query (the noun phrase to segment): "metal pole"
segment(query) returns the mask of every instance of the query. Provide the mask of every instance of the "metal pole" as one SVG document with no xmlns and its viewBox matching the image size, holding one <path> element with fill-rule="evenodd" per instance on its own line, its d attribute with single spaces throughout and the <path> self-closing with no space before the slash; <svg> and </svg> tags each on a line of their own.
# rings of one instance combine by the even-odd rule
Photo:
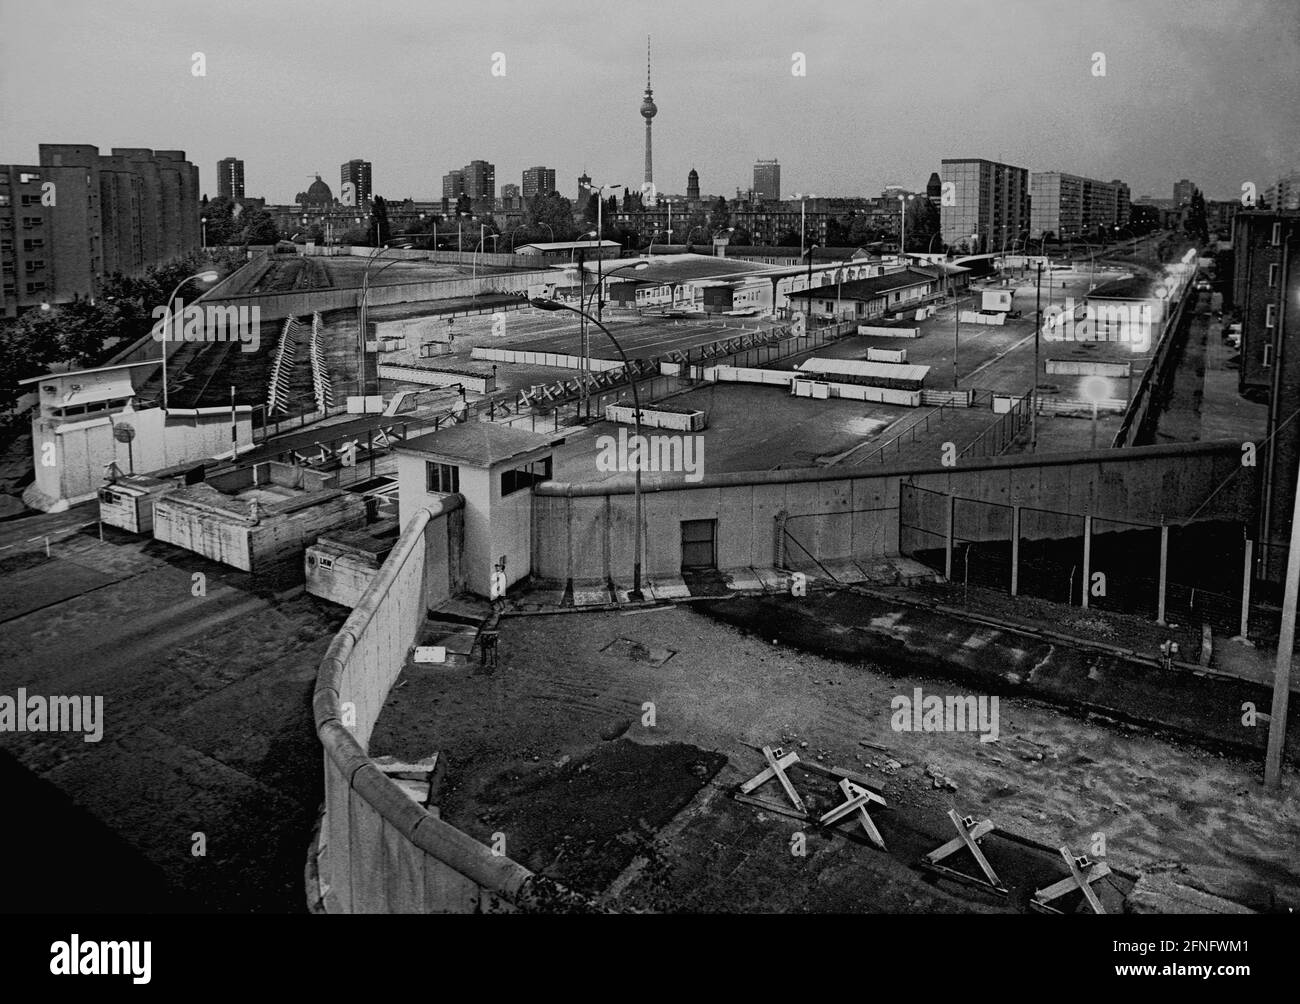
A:
<svg viewBox="0 0 1300 1004">
<path fill-rule="evenodd" d="M 1157 623 L 1164 626 L 1166 622 L 1167 565 L 1168 551 L 1168 526 L 1163 524 L 1161 528 L 1159 570 L 1159 579 L 1157 603 Z"/>
<path fill-rule="evenodd" d="M 1039 347 L 1042 321 L 1041 300 L 1041 287 L 1042 265 L 1040 261 L 1037 266 L 1035 323 L 1034 354 L 1034 369 L 1031 387 L 1031 399 L 1032 403 L 1031 418 L 1031 452 L 1036 453 L 1037 441 L 1037 419 L 1038 407 L 1037 403 L 1039 360 Z"/>
<path fill-rule="evenodd" d="M 1273 694 L 1269 723 L 1268 745 L 1265 766 L 1265 786 L 1275 788 L 1280 785 L 1287 719 L 1291 666 L 1295 637 L 1295 626 L 1297 607 L 1297 594 L 1300 590 L 1300 477 L 1294 501 L 1280 632 L 1276 658 Z"/>
<path fill-rule="evenodd" d="M 1018 583 L 1021 510 L 1020 505 L 1012 505 L 1011 571 L 1010 595 L 1018 596 Z"/>
<path fill-rule="evenodd" d="M 955 495 L 949 494 L 948 499 L 948 505 L 945 550 L 945 579 L 951 583 L 952 577 L 955 519 Z"/>
<path fill-rule="evenodd" d="M 960 309 L 958 301 L 955 294 L 955 278 L 954 281 L 954 352 L 953 375 L 953 386 L 954 390 L 958 390 L 958 361 L 959 339 L 959 325 Z"/>
<path fill-rule="evenodd" d="M 1248 639 L 1249 629 L 1249 610 L 1252 580 L 1253 544 L 1252 539 L 1246 539 L 1243 568 L 1243 577 L 1242 598 L 1240 620 L 1240 632 L 1239 637 L 1243 640 Z"/>
<path fill-rule="evenodd" d="M 1086 610 L 1089 606 L 1088 598 L 1090 581 L 1091 541 L 1092 515 L 1085 515 L 1085 519 L 1083 535 L 1083 570 L 1081 594 L 1081 606 Z"/>
</svg>

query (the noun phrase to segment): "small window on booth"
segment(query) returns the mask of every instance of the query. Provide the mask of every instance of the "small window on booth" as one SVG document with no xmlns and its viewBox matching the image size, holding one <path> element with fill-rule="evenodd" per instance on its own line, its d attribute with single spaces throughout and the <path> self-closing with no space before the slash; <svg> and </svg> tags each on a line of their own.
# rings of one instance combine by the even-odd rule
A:
<svg viewBox="0 0 1300 1004">
<path fill-rule="evenodd" d="M 426 491 L 433 493 L 454 493 L 459 492 L 459 468 L 455 466 L 436 462 L 426 462 Z"/>
<path fill-rule="evenodd" d="M 552 479 L 552 458 L 548 456 L 539 460 L 521 467 L 502 472 L 501 479 L 501 496 L 503 497 L 528 488 L 535 484 Z"/>
</svg>

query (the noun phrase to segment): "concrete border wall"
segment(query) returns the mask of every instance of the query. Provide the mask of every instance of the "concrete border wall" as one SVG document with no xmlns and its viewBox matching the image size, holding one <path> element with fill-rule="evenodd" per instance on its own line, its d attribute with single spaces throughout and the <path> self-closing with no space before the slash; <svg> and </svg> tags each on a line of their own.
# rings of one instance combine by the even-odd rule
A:
<svg viewBox="0 0 1300 1004">
<path fill-rule="evenodd" d="M 460 496 L 449 497 L 440 508 L 417 510 L 376 577 L 331 644 L 319 667 L 313 702 L 317 732 L 324 749 L 325 808 L 318 859 L 324 903 L 328 912 L 361 913 L 495 912 L 556 904 L 554 896 L 563 894 L 509 858 L 493 855 L 489 848 L 415 804 L 368 756 L 368 742 L 391 688 L 404 666 L 428 610 L 460 588 Z"/>
<path fill-rule="evenodd" d="M 377 285 L 370 286 L 367 298 L 368 307 L 459 298 L 489 293 L 527 292 L 529 286 L 547 281 L 554 282 L 556 273 L 552 270 L 503 273 L 485 276 Z M 260 308 L 263 322 L 340 309 L 356 309 L 361 289 L 353 287 L 205 297 L 205 303 L 219 303 Z"/>
<path fill-rule="evenodd" d="M 898 554 L 900 484 L 905 481 L 941 492 L 987 501 L 1157 523 L 1196 518 L 1238 519 L 1253 509 L 1258 491 L 1253 469 L 1240 466 L 1240 444 L 1234 441 L 1032 456 L 963 459 L 956 468 L 917 464 L 716 475 L 691 485 L 678 476 L 643 474 L 644 570 L 648 576 L 680 574 L 682 520 L 717 519 L 717 567 L 773 567 L 776 563 L 776 516 L 783 512 L 795 523 L 795 535 L 817 560 Z M 634 500 L 630 475 L 592 485 L 545 483 L 536 487 L 533 575 L 554 581 L 627 579 L 634 560 Z M 989 540 L 999 530 L 989 526 Z"/>
</svg>

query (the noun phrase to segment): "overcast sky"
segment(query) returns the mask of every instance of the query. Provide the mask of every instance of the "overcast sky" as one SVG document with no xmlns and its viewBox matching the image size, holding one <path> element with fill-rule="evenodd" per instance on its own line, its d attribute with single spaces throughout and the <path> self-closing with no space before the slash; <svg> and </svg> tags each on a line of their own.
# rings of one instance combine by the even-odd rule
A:
<svg viewBox="0 0 1300 1004">
<path fill-rule="evenodd" d="M 215 162 L 230 154 L 246 161 L 246 193 L 288 203 L 319 172 L 338 195 L 340 163 L 357 156 L 372 160 L 375 193 L 394 198 L 440 198 L 442 174 L 478 157 L 495 163 L 498 190 L 534 163 L 556 168 L 560 192 L 574 198 L 577 175 L 585 168 L 597 184 L 641 183 L 644 128 L 638 111 L 645 82 L 645 35 L 653 34 L 654 178 L 662 192 L 684 193 L 688 169 L 698 169 L 703 192 L 730 195 L 749 184 L 755 158 L 780 158 L 783 194 L 874 195 L 890 183 L 920 189 L 944 157 L 983 157 L 1037 170 L 1058 170 L 1130 183 L 1133 194 L 1170 198 L 1174 180 L 1188 176 L 1211 198 L 1236 197 L 1244 180 L 1263 187 L 1300 161 L 1300 4 L 1295 0 L 691 0 L 684 2 L 529 0 L 313 0 L 0 0 L 0 163 L 35 163 L 40 141 L 184 150 L 199 167 L 202 189 L 215 195 Z M 206 56 L 206 77 L 190 73 L 195 51 Z M 791 74 L 794 52 L 806 57 L 806 77 Z M 1105 53 L 1105 77 L 1092 75 L 1096 52 Z M 490 73 L 497 52 L 505 55 L 505 76 Z"/>
</svg>

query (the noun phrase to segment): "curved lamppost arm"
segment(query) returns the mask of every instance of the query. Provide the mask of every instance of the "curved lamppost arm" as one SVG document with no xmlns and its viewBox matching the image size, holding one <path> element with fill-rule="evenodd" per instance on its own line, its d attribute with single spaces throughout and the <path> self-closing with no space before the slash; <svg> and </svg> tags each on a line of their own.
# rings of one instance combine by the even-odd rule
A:
<svg viewBox="0 0 1300 1004">
<path fill-rule="evenodd" d="M 215 281 L 217 273 L 210 270 L 205 270 L 181 280 L 168 297 L 166 311 L 167 324 L 164 330 L 165 335 L 162 346 L 162 407 L 165 414 L 168 408 L 167 368 L 168 340 L 173 340 L 175 319 L 173 304 L 176 296 L 184 285 L 194 280 Z"/>
<path fill-rule="evenodd" d="M 585 311 L 553 299 L 533 298 L 528 301 L 535 307 L 548 310 L 568 310 L 578 314 L 600 329 L 610 341 L 618 352 L 628 375 L 634 403 L 634 422 L 637 441 L 637 458 L 634 468 L 635 548 L 633 572 L 633 584 L 629 599 L 640 600 L 643 596 L 641 589 L 642 515 L 642 484 L 641 477 L 643 436 L 640 418 L 641 409 L 635 374 L 631 369 L 630 362 L 620 343 L 604 325 Z"/>
</svg>

